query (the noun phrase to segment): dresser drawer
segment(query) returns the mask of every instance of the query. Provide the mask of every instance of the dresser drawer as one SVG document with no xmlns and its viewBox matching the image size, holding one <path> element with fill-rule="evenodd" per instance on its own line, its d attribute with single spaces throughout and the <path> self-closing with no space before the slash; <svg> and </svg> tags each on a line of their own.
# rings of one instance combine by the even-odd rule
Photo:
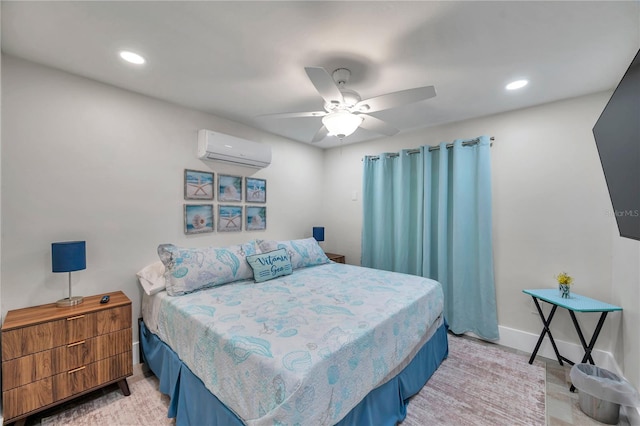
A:
<svg viewBox="0 0 640 426">
<path fill-rule="evenodd" d="M 49 350 L 18 358 L 2 363 L 2 390 L 7 391 L 16 387 L 32 383 L 53 375 L 52 362 L 52 351 Z"/>
<path fill-rule="evenodd" d="M 47 378 L 30 384 L 12 389 L 8 391 L 3 391 L 3 414 L 5 421 L 50 404 L 54 402 L 52 388 L 52 376 Z"/>
<path fill-rule="evenodd" d="M 128 351 L 87 365 L 75 368 L 57 375 L 53 376 L 53 393 L 54 401 L 60 400 L 104 384 L 132 374 L 132 352 Z"/>
<path fill-rule="evenodd" d="M 110 309 L 106 309 L 95 313 L 96 319 L 96 331 L 91 335 L 100 335 L 120 330 L 127 328 L 131 328 L 132 324 L 131 309 L 130 305 Z"/>
<path fill-rule="evenodd" d="M 59 320 L 16 329 L 2 333 L 2 358 L 4 362 L 24 355 L 42 351 L 62 344 L 66 334 L 67 320 Z"/>
<path fill-rule="evenodd" d="M 89 364 L 22 386 L 3 392 L 3 413 L 5 419 L 11 419 L 55 402 L 130 375 L 132 374 L 132 353 L 130 351 Z"/>
<path fill-rule="evenodd" d="M 132 343 L 131 329 L 124 329 L 108 334 L 104 334 L 94 338 L 73 343 L 53 349 L 52 353 L 53 365 L 52 369 L 54 374 L 74 369 L 87 364 L 119 354 L 124 352 L 131 351 Z"/>
<path fill-rule="evenodd" d="M 2 360 L 6 361 L 29 354 L 88 339 L 95 336 L 131 327 L 131 313 L 129 305 L 91 313 L 70 316 L 64 319 L 16 329 L 4 332 L 2 336 Z"/>
</svg>

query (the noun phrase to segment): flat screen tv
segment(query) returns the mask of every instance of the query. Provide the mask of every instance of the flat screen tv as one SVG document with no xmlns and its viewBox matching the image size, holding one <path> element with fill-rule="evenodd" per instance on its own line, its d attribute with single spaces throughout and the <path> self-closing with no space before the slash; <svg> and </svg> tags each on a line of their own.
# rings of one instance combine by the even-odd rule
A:
<svg viewBox="0 0 640 426">
<path fill-rule="evenodd" d="M 595 125 L 593 131 L 610 196 L 620 236 L 640 240 L 640 50 L 624 75 Z"/>
</svg>

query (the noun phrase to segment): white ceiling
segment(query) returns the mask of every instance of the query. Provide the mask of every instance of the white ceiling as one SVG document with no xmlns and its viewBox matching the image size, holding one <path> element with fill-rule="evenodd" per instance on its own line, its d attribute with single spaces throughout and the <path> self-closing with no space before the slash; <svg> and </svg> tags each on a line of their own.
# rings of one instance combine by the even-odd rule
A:
<svg viewBox="0 0 640 426">
<path fill-rule="evenodd" d="M 435 85 L 437 97 L 392 110 L 372 113 L 403 131 L 497 113 L 615 88 L 640 46 L 640 1 L 538 2 L 518 1 L 502 2 L 324 2 L 314 1 L 207 2 L 165 1 L 18 2 L 2 0 L 2 52 L 212 114 L 308 144 L 321 125 L 320 118 L 270 119 L 255 116 L 272 113 L 322 110 L 324 102 L 306 76 L 304 66 L 322 66 L 330 72 L 342 66 L 353 71 L 348 87 L 359 92 L 362 99 L 419 86 Z M 116 54 L 121 49 L 131 49 L 146 57 L 147 63 L 143 68 L 124 63 Z M 381 137 L 361 128 L 344 140 L 345 144 Z M 520 91 L 506 92 L 503 86 L 518 78 L 529 78 L 530 84 Z M 338 138 L 330 137 L 316 145 L 325 148 L 339 144 Z"/>
</svg>

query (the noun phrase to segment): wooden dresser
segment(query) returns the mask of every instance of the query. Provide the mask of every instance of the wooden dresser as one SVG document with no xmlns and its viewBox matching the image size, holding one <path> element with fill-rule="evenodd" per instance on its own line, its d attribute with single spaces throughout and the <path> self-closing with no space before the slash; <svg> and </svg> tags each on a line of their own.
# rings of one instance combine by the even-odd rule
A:
<svg viewBox="0 0 640 426">
<path fill-rule="evenodd" d="M 132 375 L 132 319 L 131 302 L 123 292 L 108 293 L 110 300 L 104 304 L 99 303 L 102 295 L 85 297 L 83 303 L 70 307 L 57 307 L 55 303 L 9 311 L 2 326 L 2 391 L 4 422 L 23 424 L 28 416 L 117 381 L 125 396 L 130 394 L 126 378 Z"/>
<path fill-rule="evenodd" d="M 334 253 L 330 253 L 326 252 L 326 256 L 331 260 L 337 263 L 346 263 L 344 255 Z"/>
</svg>

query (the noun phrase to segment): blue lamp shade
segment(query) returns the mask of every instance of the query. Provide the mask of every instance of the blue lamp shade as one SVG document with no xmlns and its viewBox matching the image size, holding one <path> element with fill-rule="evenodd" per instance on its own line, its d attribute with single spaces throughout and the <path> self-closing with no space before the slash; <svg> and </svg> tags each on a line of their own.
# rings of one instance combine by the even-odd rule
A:
<svg viewBox="0 0 640 426">
<path fill-rule="evenodd" d="M 319 242 L 325 241 L 324 240 L 324 227 L 313 227 L 313 237 Z"/>
<path fill-rule="evenodd" d="M 74 241 L 70 242 L 62 242 L 52 243 L 51 254 L 52 252 L 52 272 L 71 272 L 86 269 L 86 246 L 85 241 Z"/>
</svg>

